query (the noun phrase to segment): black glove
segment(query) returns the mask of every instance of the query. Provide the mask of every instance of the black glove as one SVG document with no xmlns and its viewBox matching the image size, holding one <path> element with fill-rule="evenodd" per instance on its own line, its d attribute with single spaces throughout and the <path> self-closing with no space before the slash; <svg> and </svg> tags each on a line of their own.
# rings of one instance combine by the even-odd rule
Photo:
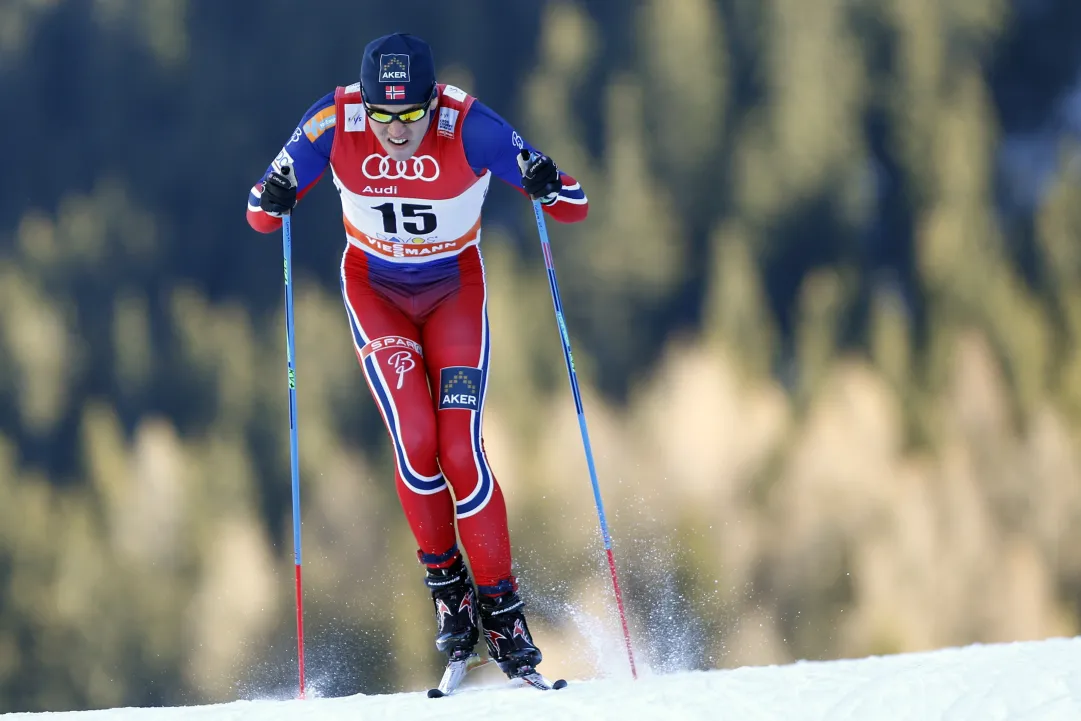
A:
<svg viewBox="0 0 1081 721">
<path fill-rule="evenodd" d="M 289 166 L 282 166 L 281 171 L 277 172 L 272 171 L 265 180 L 260 200 L 260 206 L 268 215 L 279 217 L 292 211 L 297 202 L 297 189 L 294 176 Z"/>
<path fill-rule="evenodd" d="M 549 204 L 555 201 L 562 187 L 558 168 L 549 157 L 539 154 L 531 157 L 529 151 L 522 149 L 519 159 L 519 166 L 522 173 L 522 183 L 525 190 L 533 199 L 540 200 L 542 204 Z"/>
</svg>

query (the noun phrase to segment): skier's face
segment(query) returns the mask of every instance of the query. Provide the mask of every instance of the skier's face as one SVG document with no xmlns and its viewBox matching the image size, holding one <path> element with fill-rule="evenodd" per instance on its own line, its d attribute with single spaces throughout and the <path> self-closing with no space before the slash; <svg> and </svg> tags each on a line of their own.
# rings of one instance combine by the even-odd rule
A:
<svg viewBox="0 0 1081 721">
<path fill-rule="evenodd" d="M 405 122 L 397 116 L 388 123 L 377 122 L 384 114 L 402 114 L 408 118 L 412 111 L 422 110 L 426 106 L 406 105 L 368 105 L 369 126 L 375 134 L 389 157 L 394 160 L 405 160 L 413 156 L 421 143 L 428 129 L 438 101 L 434 98 L 427 105 L 427 110 L 420 119 L 413 122 Z"/>
</svg>

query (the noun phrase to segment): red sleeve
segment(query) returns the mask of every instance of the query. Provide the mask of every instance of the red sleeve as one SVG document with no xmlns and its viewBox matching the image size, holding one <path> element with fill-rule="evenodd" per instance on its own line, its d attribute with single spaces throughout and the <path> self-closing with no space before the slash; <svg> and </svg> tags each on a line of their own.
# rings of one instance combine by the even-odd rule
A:
<svg viewBox="0 0 1081 721">
<path fill-rule="evenodd" d="M 268 214 L 257 205 L 253 205 L 251 198 L 258 200 L 263 188 L 263 181 L 261 181 L 252 188 L 247 211 L 247 221 L 253 229 L 261 233 L 269 233 L 279 230 L 282 226 L 282 219 Z M 298 203 L 318 182 L 317 178 L 306 187 L 297 192 Z"/>
<path fill-rule="evenodd" d="M 268 214 L 257 205 L 253 205 L 249 202 L 246 215 L 249 225 L 255 230 L 261 233 L 271 233 L 282 227 L 282 219 Z M 263 181 L 261 181 L 252 188 L 251 194 L 257 197 L 261 194 L 263 187 Z"/>
<path fill-rule="evenodd" d="M 559 222 L 568 223 L 580 222 L 588 216 L 588 200 L 578 182 L 571 176 L 560 171 L 562 185 L 562 189 L 554 202 L 542 206 L 548 216 Z M 517 188 L 523 195 L 527 195 L 523 188 Z"/>
</svg>

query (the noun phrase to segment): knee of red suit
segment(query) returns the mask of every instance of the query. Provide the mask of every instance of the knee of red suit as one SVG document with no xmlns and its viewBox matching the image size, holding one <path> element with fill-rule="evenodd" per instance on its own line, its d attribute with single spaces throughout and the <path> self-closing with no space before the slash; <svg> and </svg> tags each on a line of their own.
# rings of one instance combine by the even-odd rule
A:
<svg viewBox="0 0 1081 721">
<path fill-rule="evenodd" d="M 428 424 L 416 422 L 412 422 L 403 425 L 399 432 L 402 446 L 407 458 L 421 460 L 419 459 L 435 458 L 438 446 L 437 432 L 434 424 Z"/>
<path fill-rule="evenodd" d="M 444 475 L 452 479 L 459 478 L 467 478 L 476 474 L 478 460 L 477 455 L 480 450 L 475 450 L 468 429 L 462 429 L 464 433 L 453 433 L 446 429 L 442 429 L 439 447 L 439 463 Z"/>
</svg>

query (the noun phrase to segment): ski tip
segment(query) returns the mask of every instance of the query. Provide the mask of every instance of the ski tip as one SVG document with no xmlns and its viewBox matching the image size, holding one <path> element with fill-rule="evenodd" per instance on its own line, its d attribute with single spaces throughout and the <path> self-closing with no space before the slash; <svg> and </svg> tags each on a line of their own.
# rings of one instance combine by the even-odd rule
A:
<svg viewBox="0 0 1081 721">
<path fill-rule="evenodd" d="M 444 692 L 437 688 L 430 688 L 427 692 L 427 698 L 441 698 L 445 696 Z"/>
<path fill-rule="evenodd" d="M 552 689 L 557 690 L 565 688 L 568 684 L 566 680 L 560 679 L 555 681 L 552 685 Z"/>
</svg>

